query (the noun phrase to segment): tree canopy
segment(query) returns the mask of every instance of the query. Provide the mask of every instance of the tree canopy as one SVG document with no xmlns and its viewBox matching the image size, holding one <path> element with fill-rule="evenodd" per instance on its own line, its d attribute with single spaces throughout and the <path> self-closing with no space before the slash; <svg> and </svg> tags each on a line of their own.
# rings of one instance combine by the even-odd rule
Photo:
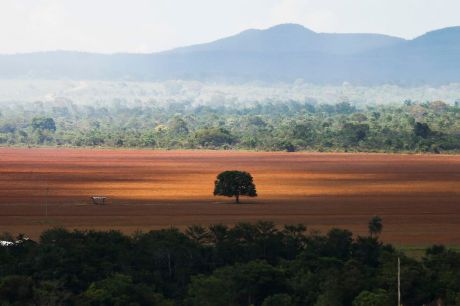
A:
<svg viewBox="0 0 460 306">
<path fill-rule="evenodd" d="M 334 104 L 320 104 L 313 101 L 270 101 L 244 105 L 221 104 L 209 105 L 194 105 L 189 102 L 171 103 L 160 105 L 149 103 L 138 105 L 121 101 L 107 105 L 80 105 L 71 101 L 57 105 L 41 103 L 19 105 L 15 104 L 2 108 L 0 118 L 0 145 L 54 145 L 157 148 L 162 149 L 236 149 L 274 151 L 334 151 L 387 152 L 460 152 L 460 107 L 438 102 L 410 102 L 386 105 L 354 105 L 349 102 Z"/>
<path fill-rule="evenodd" d="M 346 229 L 334 228 L 323 234 L 316 231 L 307 231 L 306 225 L 298 224 L 279 225 L 266 220 L 253 223 L 238 223 L 232 226 L 216 224 L 206 226 L 194 225 L 182 232 L 174 228 L 145 232 L 137 232 L 129 236 L 116 231 L 70 231 L 59 227 L 45 231 L 38 242 L 28 240 L 0 248 L 0 306 L 60 305 L 207 306 L 223 305 L 248 306 L 316 306 L 320 305 L 363 306 L 388 306 L 397 304 L 397 259 L 401 259 L 401 282 L 402 304 L 408 306 L 431 305 L 460 305 L 460 253 L 443 246 L 433 246 L 415 257 L 409 257 L 391 245 L 385 244 L 376 237 L 355 235 Z M 23 238 L 4 234 L 3 238 L 13 242 Z"/>
<path fill-rule="evenodd" d="M 225 171 L 219 174 L 215 182 L 214 195 L 217 195 L 231 197 L 235 196 L 236 203 L 240 203 L 239 198 L 241 196 L 246 196 L 253 197 L 257 196 L 256 187 L 251 176 L 248 172 L 233 170 L 231 171 Z"/>
<path fill-rule="evenodd" d="M 56 130 L 56 126 L 54 121 L 53 118 L 45 117 L 34 117 L 31 124 L 34 130 L 38 130 L 42 131 L 46 130 L 54 132 Z"/>
</svg>

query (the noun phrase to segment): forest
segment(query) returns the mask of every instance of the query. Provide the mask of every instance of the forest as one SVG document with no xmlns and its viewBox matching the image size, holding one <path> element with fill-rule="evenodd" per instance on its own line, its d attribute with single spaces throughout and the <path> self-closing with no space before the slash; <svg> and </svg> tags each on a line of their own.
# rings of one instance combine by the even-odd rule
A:
<svg viewBox="0 0 460 306">
<path fill-rule="evenodd" d="M 68 99 L 61 99 L 54 103 L 37 102 L 25 104 L 16 104 L 1 108 L 0 114 L 0 145 L 17 146 L 61 146 L 84 147 L 129 147 L 159 149 L 220 149 L 273 151 L 378 152 L 409 152 L 454 153 L 460 151 L 460 102 L 449 104 L 441 101 L 417 102 L 406 100 L 400 103 L 356 105 L 347 100 L 335 104 L 317 103 L 313 101 L 257 102 L 245 104 L 229 103 L 206 105 L 197 105 L 189 101 L 160 104 L 131 104 L 121 99 L 107 105 L 95 104 L 84 105 L 75 103 Z"/>
<path fill-rule="evenodd" d="M 369 235 L 357 236 L 347 230 L 334 228 L 324 235 L 301 224 L 291 224 L 278 227 L 268 220 L 255 223 L 239 223 L 230 227 L 222 224 L 190 226 L 184 231 L 172 228 L 126 235 L 116 231 L 71 231 L 61 228 L 45 230 L 37 243 L 20 235 L 16 239 L 5 233 L 1 236 L 0 259 L 0 305 L 105 305 L 109 306 L 142 305 L 167 305 L 214 306 L 218 305 L 309 306 L 388 306 L 397 304 L 397 262 L 400 257 L 401 281 L 401 303 L 406 306 L 433 305 L 460 305 L 460 254 L 441 245 L 436 245 L 426 249 L 425 253 L 417 258 L 407 256 L 393 246 L 382 242 L 378 237 L 383 225 L 374 219 L 369 222 Z"/>
</svg>

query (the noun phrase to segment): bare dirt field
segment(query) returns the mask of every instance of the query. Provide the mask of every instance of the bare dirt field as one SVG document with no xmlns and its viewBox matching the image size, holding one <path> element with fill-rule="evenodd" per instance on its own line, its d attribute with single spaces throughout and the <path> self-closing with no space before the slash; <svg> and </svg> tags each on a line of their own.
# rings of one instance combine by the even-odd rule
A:
<svg viewBox="0 0 460 306">
<path fill-rule="evenodd" d="M 460 245 L 460 156 L 430 155 L 292 153 L 233 152 L 215 151 L 175 151 L 18 148 L 0 148 L 0 232 L 23 233 L 37 239 L 43 229 L 55 226 L 83 229 L 117 229 L 130 233 L 139 229 L 146 230 L 174 226 L 181 228 L 191 224 L 234 223 L 241 221 L 272 220 L 279 224 L 290 223 L 304 223 L 310 228 L 323 232 L 332 227 L 343 227 L 361 234 L 366 232 L 367 222 L 372 215 L 380 215 L 384 220 L 383 240 L 402 245 L 426 245 L 434 243 Z M 242 198 L 244 204 L 234 205 L 233 199 L 212 196 L 214 178 L 220 171 L 233 169 L 249 171 L 254 177 L 259 197 L 250 199 Z M 109 196 L 110 203 L 103 206 L 91 205 L 90 196 Z"/>
</svg>

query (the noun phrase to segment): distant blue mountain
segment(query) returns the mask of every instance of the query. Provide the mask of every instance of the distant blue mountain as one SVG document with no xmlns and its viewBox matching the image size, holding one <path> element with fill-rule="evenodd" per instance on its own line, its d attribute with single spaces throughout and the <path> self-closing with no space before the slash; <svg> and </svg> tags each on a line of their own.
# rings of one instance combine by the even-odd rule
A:
<svg viewBox="0 0 460 306">
<path fill-rule="evenodd" d="M 393 45 L 405 40 L 398 38 L 384 35 L 374 34 L 338 34 L 316 33 L 300 25 L 294 24 L 281 24 L 265 30 L 248 30 L 234 36 L 218 40 L 210 43 L 175 49 L 169 53 L 186 53 L 188 54 L 198 52 L 242 52 L 265 53 L 311 53 L 350 54 Z"/>
<path fill-rule="evenodd" d="M 150 80 L 189 79 L 238 82 L 258 80 L 270 82 L 303 79 L 308 82 L 320 84 L 337 84 L 345 81 L 363 85 L 389 83 L 407 85 L 431 84 L 435 85 L 453 82 L 460 82 L 460 27 L 447 28 L 427 33 L 413 40 L 405 40 L 400 38 L 376 34 L 342 34 L 316 33 L 300 25 L 292 24 L 283 24 L 263 30 L 248 30 L 232 36 L 209 43 L 179 48 L 164 52 L 149 54 L 115 54 L 111 55 L 62 51 L 46 52 L 12 55 L 0 55 L 0 78 L 94 79 L 113 80 Z"/>
</svg>

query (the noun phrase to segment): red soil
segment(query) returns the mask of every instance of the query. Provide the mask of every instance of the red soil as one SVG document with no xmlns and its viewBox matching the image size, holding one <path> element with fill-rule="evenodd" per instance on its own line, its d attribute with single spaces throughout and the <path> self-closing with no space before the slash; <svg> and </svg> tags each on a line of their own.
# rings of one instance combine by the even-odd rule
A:
<svg viewBox="0 0 460 306">
<path fill-rule="evenodd" d="M 380 215 L 384 220 L 383 240 L 398 244 L 421 245 L 436 243 L 460 245 L 460 156 L 424 155 L 288 153 L 229 152 L 215 151 L 176 151 L 0 148 L 0 231 L 22 232 L 36 239 L 42 230 L 54 226 L 84 229 L 118 229 L 129 233 L 138 229 L 147 230 L 173 225 L 182 228 L 190 224 L 233 223 L 241 221 L 272 220 L 278 223 L 304 223 L 311 229 L 317 229 L 323 232 L 332 227 L 343 227 L 362 234 L 366 232 L 367 222 L 372 215 Z M 220 171 L 234 169 L 248 171 L 254 176 L 259 198 L 242 199 L 245 204 L 237 205 L 231 204 L 233 199 L 212 196 L 214 178 Z M 90 205 L 91 195 L 101 195 L 110 197 L 110 204 L 103 206 Z M 44 215 L 48 206 L 48 218 Z"/>
</svg>

